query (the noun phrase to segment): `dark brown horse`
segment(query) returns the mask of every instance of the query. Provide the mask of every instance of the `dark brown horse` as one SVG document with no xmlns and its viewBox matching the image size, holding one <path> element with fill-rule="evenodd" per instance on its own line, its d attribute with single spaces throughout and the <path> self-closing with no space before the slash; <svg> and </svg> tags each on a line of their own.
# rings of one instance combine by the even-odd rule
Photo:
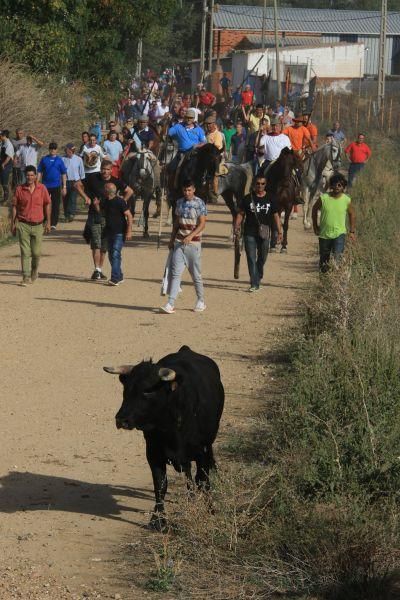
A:
<svg viewBox="0 0 400 600">
<path fill-rule="evenodd" d="M 302 169 L 301 162 L 297 155 L 290 149 L 284 148 L 277 160 L 270 165 L 264 172 L 267 182 L 267 190 L 271 192 L 275 196 L 279 209 L 279 213 L 284 213 L 283 231 L 283 237 L 281 247 L 281 252 L 287 252 L 289 220 L 296 198 L 298 189 L 298 181 L 295 172 Z M 275 230 L 272 236 L 271 249 L 276 248 L 277 233 Z"/>
</svg>

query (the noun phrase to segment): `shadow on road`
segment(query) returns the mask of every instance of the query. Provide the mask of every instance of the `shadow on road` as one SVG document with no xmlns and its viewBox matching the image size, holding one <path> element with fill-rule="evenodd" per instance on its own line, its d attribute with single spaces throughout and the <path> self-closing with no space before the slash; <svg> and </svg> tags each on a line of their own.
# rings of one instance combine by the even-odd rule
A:
<svg viewBox="0 0 400 600">
<path fill-rule="evenodd" d="M 125 309 L 135 311 L 148 312 L 157 313 L 160 311 L 155 307 L 118 304 L 103 302 L 83 300 L 67 299 L 57 298 L 41 297 L 37 297 L 36 300 L 43 300 L 53 302 L 57 302 L 70 303 L 91 305 L 100 308 L 112 308 Z"/>
<path fill-rule="evenodd" d="M 74 513 L 80 513 L 137 524 L 121 516 L 122 512 L 129 512 L 140 513 L 146 511 L 121 504 L 115 497 L 133 498 L 151 500 L 153 496 L 148 490 L 92 483 L 61 477 L 25 472 L 9 472 L 8 474 L 0 478 L 0 512 L 7 513 L 14 513 L 22 511 L 50 510 Z"/>
</svg>

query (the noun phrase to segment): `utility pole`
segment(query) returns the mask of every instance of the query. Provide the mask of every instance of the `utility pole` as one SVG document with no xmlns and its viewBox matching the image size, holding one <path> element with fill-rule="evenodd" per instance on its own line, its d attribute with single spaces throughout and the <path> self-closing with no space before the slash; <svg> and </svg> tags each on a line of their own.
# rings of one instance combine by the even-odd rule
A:
<svg viewBox="0 0 400 600">
<path fill-rule="evenodd" d="M 201 41 L 200 64 L 200 82 L 202 83 L 204 79 L 205 65 L 205 54 L 206 36 L 207 14 L 207 0 L 203 0 L 202 16 L 201 29 Z"/>
<path fill-rule="evenodd" d="M 262 31 L 261 48 L 264 53 L 265 50 L 265 39 L 266 19 L 266 0 L 264 0 L 263 6 L 262 25 Z"/>
<path fill-rule="evenodd" d="M 137 49 L 136 70 L 136 78 L 140 79 L 141 78 L 142 70 L 142 52 L 143 44 L 142 37 L 138 39 Z"/>
<path fill-rule="evenodd" d="M 382 0 L 381 11 L 380 39 L 379 42 L 379 59 L 378 82 L 378 107 L 380 111 L 383 107 L 385 95 L 385 86 L 386 64 L 386 47 L 387 25 L 387 0 Z"/>
<path fill-rule="evenodd" d="M 278 25 L 278 17 L 277 0 L 274 0 L 274 20 L 275 42 L 276 66 L 277 88 L 277 96 L 276 100 L 279 100 L 281 91 L 280 76 L 279 48 Z"/>
<path fill-rule="evenodd" d="M 208 64 L 208 68 L 210 79 L 211 82 L 212 68 L 213 46 L 213 27 L 214 5 L 214 0 L 211 0 L 210 18 L 209 39 L 209 51 Z"/>
</svg>

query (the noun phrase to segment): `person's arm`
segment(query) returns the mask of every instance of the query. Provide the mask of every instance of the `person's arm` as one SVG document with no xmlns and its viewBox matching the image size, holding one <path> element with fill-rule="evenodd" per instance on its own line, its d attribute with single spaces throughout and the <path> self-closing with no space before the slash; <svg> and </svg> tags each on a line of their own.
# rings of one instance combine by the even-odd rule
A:
<svg viewBox="0 0 400 600">
<path fill-rule="evenodd" d="M 11 229 L 12 235 L 15 236 L 16 234 L 17 211 L 16 201 L 17 202 L 16 196 L 14 196 L 13 201 L 12 210 Z"/>
<path fill-rule="evenodd" d="M 175 214 L 174 217 L 173 226 L 170 239 L 168 246 L 169 249 L 173 249 L 177 233 L 178 233 L 179 226 L 179 222 L 177 217 Z"/>
<path fill-rule="evenodd" d="M 6 154 L 6 158 L 5 159 L 2 163 L 2 168 L 4 169 L 9 162 L 13 160 L 14 156 L 14 152 L 12 156 L 11 156 L 8 154 Z"/>
<path fill-rule="evenodd" d="M 322 203 L 321 198 L 318 198 L 318 199 L 315 203 L 312 210 L 312 217 L 313 229 L 316 236 L 319 236 L 318 215 L 318 211 L 322 208 Z"/>
<path fill-rule="evenodd" d="M 185 236 L 183 240 L 183 244 L 188 244 L 192 241 L 193 237 L 195 237 L 201 233 L 205 228 L 206 222 L 206 216 L 201 214 L 198 218 L 198 222 L 196 228 L 186 236 Z"/>
<path fill-rule="evenodd" d="M 62 172 L 62 195 L 63 197 L 66 196 L 67 192 L 67 175 L 65 171 L 63 174 Z"/>
<path fill-rule="evenodd" d="M 356 234 L 355 230 L 356 222 L 355 211 L 353 206 L 351 202 L 350 203 L 347 210 L 347 211 L 349 218 L 349 227 L 350 225 L 349 236 L 350 240 L 354 242 L 356 238 Z"/>
<path fill-rule="evenodd" d="M 91 203 L 90 197 L 86 194 L 84 190 L 84 186 L 81 180 L 79 180 L 74 182 L 74 187 L 80 196 L 84 199 L 85 203 L 85 205 L 90 205 L 90 201 Z"/>
<path fill-rule="evenodd" d="M 44 144 L 44 142 L 40 140 L 35 136 L 32 134 L 30 134 L 30 136 L 35 143 L 36 143 L 39 148 L 43 146 Z"/>
<path fill-rule="evenodd" d="M 235 219 L 234 231 L 235 235 L 239 235 L 240 233 L 241 227 L 245 214 L 244 210 L 239 209 Z"/>
<path fill-rule="evenodd" d="M 131 213 L 129 209 L 124 212 L 124 215 L 127 221 L 127 226 L 125 236 L 125 241 L 128 241 L 132 239 L 132 230 L 133 218 Z"/>
<path fill-rule="evenodd" d="M 123 198 L 127 203 L 129 199 L 130 199 L 133 194 L 134 193 L 132 188 L 128 186 L 127 185 L 123 193 Z"/>
<path fill-rule="evenodd" d="M 278 235 L 277 242 L 281 242 L 283 237 L 282 230 L 281 218 L 280 217 L 279 211 L 275 212 L 274 212 L 273 216 L 274 220 L 278 233 Z"/>
<path fill-rule="evenodd" d="M 369 160 L 371 156 L 371 148 L 370 150 L 369 146 L 367 146 L 367 157 L 365 161 L 366 164 Z"/>
<path fill-rule="evenodd" d="M 46 220 L 44 229 L 45 233 L 50 233 L 51 229 L 51 199 L 47 189 L 45 188 L 44 190 L 46 203 L 44 206 L 45 222 Z"/>
</svg>

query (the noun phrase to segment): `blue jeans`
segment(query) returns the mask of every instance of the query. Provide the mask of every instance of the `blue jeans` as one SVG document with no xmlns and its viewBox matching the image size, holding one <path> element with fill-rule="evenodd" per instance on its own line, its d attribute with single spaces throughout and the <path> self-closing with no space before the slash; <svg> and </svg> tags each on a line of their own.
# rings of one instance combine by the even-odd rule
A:
<svg viewBox="0 0 400 600">
<path fill-rule="evenodd" d="M 119 282 L 123 280 L 123 274 L 121 268 L 121 261 L 122 259 L 121 254 L 124 243 L 124 236 L 121 232 L 120 234 L 108 235 L 108 254 L 111 267 L 111 280 L 115 282 Z"/>
<path fill-rule="evenodd" d="M 267 239 L 263 239 L 258 236 L 244 235 L 244 245 L 247 259 L 249 275 L 250 275 L 250 286 L 258 288 L 263 277 L 264 266 L 267 259 L 270 242 L 270 235 Z"/>
<path fill-rule="evenodd" d="M 356 177 L 361 171 L 365 166 L 365 163 L 352 163 L 349 165 L 348 174 L 348 188 L 352 187 L 353 184 Z"/>
<path fill-rule="evenodd" d="M 329 267 L 329 264 L 332 254 L 333 258 L 336 262 L 340 262 L 341 257 L 344 251 L 345 245 L 345 241 L 346 235 L 342 234 L 336 238 L 332 239 L 327 239 L 319 238 L 319 246 L 320 258 L 319 267 L 321 272 L 324 273 L 328 271 Z"/>
<path fill-rule="evenodd" d="M 172 275 L 168 303 L 173 306 L 178 295 L 181 282 L 181 277 L 186 267 L 188 268 L 190 274 L 194 284 L 198 301 L 204 301 L 204 291 L 201 273 L 201 244 L 184 244 L 180 242 L 175 242 L 171 263 L 171 267 Z"/>
</svg>

